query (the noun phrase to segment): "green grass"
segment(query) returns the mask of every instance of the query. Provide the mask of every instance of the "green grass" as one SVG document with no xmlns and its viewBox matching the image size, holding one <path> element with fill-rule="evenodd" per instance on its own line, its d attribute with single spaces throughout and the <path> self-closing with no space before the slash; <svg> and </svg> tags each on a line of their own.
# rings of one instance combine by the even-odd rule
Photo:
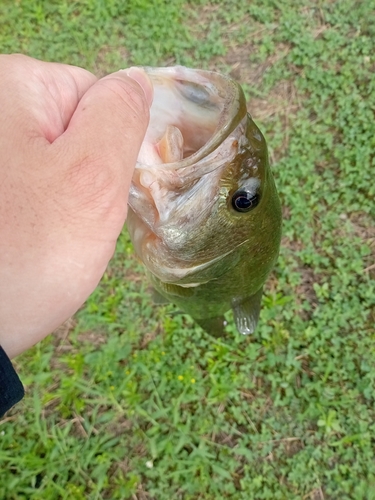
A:
<svg viewBox="0 0 375 500">
<path fill-rule="evenodd" d="M 244 85 L 252 114 L 266 136 L 284 212 L 284 234 L 280 258 L 267 286 L 259 326 L 253 337 L 240 337 L 230 321 L 224 338 L 213 339 L 172 306 L 154 307 L 141 267 L 134 257 L 126 232 L 121 236 L 115 256 L 100 286 L 70 324 L 16 360 L 27 396 L 0 425 L 0 499 L 28 499 L 249 500 L 375 500 L 375 268 L 375 158 L 375 1 L 325 1 L 222 0 L 217 2 L 172 0 L 22 1 L 1 3 L 0 49 L 4 52 L 20 51 L 36 57 L 80 65 L 101 74 L 132 64 L 183 64 L 229 71 Z"/>
</svg>

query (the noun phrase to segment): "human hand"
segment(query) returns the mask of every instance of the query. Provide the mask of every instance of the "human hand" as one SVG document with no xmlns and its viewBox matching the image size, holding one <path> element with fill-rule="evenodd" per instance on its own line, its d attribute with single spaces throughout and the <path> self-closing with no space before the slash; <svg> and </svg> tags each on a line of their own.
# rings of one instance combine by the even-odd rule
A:
<svg viewBox="0 0 375 500">
<path fill-rule="evenodd" d="M 123 70 L 98 80 L 90 73 L 80 68 L 60 64 L 43 62 L 19 55 L 0 55 L 0 343 L 9 357 L 13 357 L 42 339 L 75 313 L 97 285 L 115 249 L 116 242 L 126 218 L 128 193 L 133 171 L 149 118 L 149 106 L 152 100 L 152 86 L 144 72 L 132 69 L 128 75 Z"/>
</svg>

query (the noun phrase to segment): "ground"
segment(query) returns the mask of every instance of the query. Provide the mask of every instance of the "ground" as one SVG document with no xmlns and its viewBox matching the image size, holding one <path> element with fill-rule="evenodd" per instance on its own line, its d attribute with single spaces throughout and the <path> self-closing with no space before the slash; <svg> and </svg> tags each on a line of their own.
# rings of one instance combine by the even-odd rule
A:
<svg viewBox="0 0 375 500">
<path fill-rule="evenodd" d="M 375 100 L 374 1 L 336 0 L 321 2 L 226 1 L 140 0 L 121 1 L 44 2 L 24 1 L 2 3 L 0 13 L 8 21 L 0 35 L 2 52 L 20 51 L 36 57 L 81 65 L 100 75 L 131 64 L 163 65 L 183 64 L 228 72 L 244 86 L 251 114 L 267 138 L 272 166 L 283 207 L 283 238 L 279 261 L 266 286 L 260 322 L 255 335 L 243 338 L 236 333 L 229 313 L 226 335 L 219 339 L 212 338 L 172 306 L 153 306 L 147 282 L 124 229 L 114 258 L 96 292 L 78 314 L 51 337 L 15 361 L 26 388 L 26 398 L 0 422 L 0 498 L 14 499 L 249 500 L 370 500 L 375 498 L 374 414 L 375 348 L 375 217 L 374 200 Z"/>
</svg>

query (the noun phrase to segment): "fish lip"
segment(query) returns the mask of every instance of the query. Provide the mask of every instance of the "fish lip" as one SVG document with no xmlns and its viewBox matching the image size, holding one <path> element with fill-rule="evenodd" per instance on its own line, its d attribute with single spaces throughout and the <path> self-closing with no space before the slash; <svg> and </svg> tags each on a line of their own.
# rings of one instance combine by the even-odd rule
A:
<svg viewBox="0 0 375 500">
<path fill-rule="evenodd" d="M 217 149 L 220 145 L 237 127 L 247 114 L 246 100 L 242 89 L 240 85 L 229 77 L 217 72 L 206 70 L 191 70 L 183 66 L 179 66 L 162 68 L 156 68 L 148 66 L 141 67 L 148 75 L 152 82 L 152 77 L 165 75 L 171 77 L 178 75 L 178 72 L 182 72 L 180 77 L 175 80 L 181 80 L 188 75 L 198 75 L 204 78 L 208 83 L 214 79 L 219 81 L 226 90 L 224 101 L 225 101 L 224 108 L 220 115 L 220 118 L 215 131 L 209 141 L 193 154 L 184 159 L 175 162 L 162 164 L 162 168 L 167 170 L 180 169 L 191 166 L 197 163 L 204 158 Z M 150 168 L 150 165 L 137 161 L 136 168 L 146 170 Z M 189 81 L 195 82 L 190 76 Z"/>
</svg>

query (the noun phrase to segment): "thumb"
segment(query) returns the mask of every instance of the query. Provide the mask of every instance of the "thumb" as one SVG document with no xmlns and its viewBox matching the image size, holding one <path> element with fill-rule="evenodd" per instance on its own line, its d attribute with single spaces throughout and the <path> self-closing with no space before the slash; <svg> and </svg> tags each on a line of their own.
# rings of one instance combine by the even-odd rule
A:
<svg viewBox="0 0 375 500">
<path fill-rule="evenodd" d="M 59 157 L 63 155 L 66 168 L 65 178 L 69 183 L 70 194 L 91 212 L 93 208 L 106 210 L 111 204 L 121 211 L 120 217 L 122 221 L 119 232 L 126 216 L 126 206 L 131 179 L 138 155 L 149 121 L 149 110 L 153 96 L 153 88 L 150 79 L 141 68 L 131 68 L 127 70 L 118 71 L 99 80 L 91 86 L 81 99 L 64 133 L 53 142 L 52 146 Z M 79 209 L 86 208 L 80 205 Z"/>
</svg>

